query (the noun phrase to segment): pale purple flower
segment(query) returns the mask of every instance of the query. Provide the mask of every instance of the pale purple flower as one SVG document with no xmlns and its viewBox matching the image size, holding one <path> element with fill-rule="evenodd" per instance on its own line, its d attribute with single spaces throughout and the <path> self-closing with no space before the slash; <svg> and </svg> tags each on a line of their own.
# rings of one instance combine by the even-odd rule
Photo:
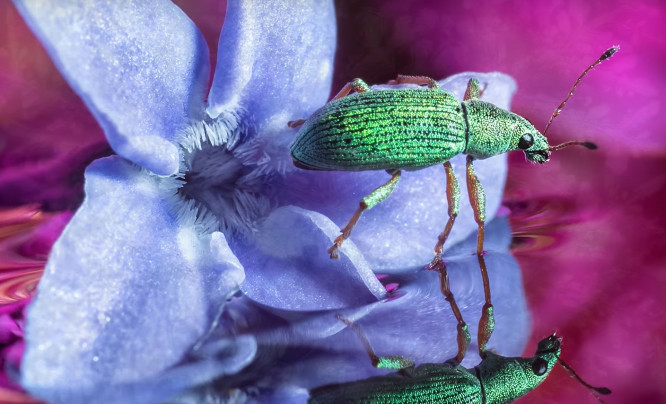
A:
<svg viewBox="0 0 666 404">
<path fill-rule="evenodd" d="M 15 4 L 69 82 L 97 119 L 117 155 L 97 160 L 86 171 L 85 200 L 53 248 L 36 297 L 29 311 L 21 383 L 32 394 L 51 402 L 161 402 L 179 394 L 177 401 L 233 400 L 303 402 L 312 386 L 376 375 L 356 340 L 333 315 L 341 312 L 362 323 L 379 353 L 406 355 L 418 362 L 446 360 L 455 354 L 455 321 L 439 290 L 437 274 L 423 269 L 446 219 L 443 168 L 437 167 L 407 173 L 390 199 L 365 214 L 350 240 L 341 248 L 341 260 L 330 260 L 324 252 L 363 196 L 387 179 L 383 172 L 345 173 L 306 172 L 292 167 L 288 147 L 296 134 L 285 123 L 308 115 L 325 103 L 329 94 L 335 44 L 335 16 L 332 3 L 306 1 L 270 4 L 246 1 L 229 4 L 210 91 L 208 49 L 199 31 L 177 6 L 162 0 L 136 2 L 84 1 L 64 3 L 15 0 Z M 507 224 L 501 218 L 488 225 L 486 245 L 498 326 L 490 345 L 506 355 L 520 355 L 529 325 L 518 267 L 507 251 L 510 236 Z M 447 246 L 453 290 L 474 335 L 483 297 L 481 281 L 473 252 L 475 224 L 465 197 L 462 211 Z M 476 164 L 488 197 L 488 216 L 492 218 L 499 205 L 506 169 L 504 157 Z M 510 78 L 497 74 L 475 75 L 489 84 L 483 97 L 507 109 L 515 86 Z M 443 87 L 461 96 L 470 73 L 443 80 Z M 388 274 L 383 283 L 398 283 L 398 289 L 388 294 L 374 273 Z M 472 344 L 467 365 L 476 360 Z M 458 172 L 464 168 L 461 159 L 454 160 Z"/>
</svg>

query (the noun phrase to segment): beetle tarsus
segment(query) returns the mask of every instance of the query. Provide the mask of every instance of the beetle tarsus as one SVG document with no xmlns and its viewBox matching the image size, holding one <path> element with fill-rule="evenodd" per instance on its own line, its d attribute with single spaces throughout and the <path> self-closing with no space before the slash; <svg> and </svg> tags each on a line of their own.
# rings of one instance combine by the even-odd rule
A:
<svg viewBox="0 0 666 404">
<path fill-rule="evenodd" d="M 337 238 L 334 244 L 326 251 L 330 254 L 330 258 L 333 259 L 337 259 L 339 258 L 338 249 L 340 246 L 342 242 L 343 241 L 338 242 Z"/>
<path fill-rule="evenodd" d="M 298 120 L 289 121 L 287 124 L 289 127 L 294 129 L 299 127 L 303 125 L 303 123 L 307 120 L 303 119 L 296 119 Z"/>
<path fill-rule="evenodd" d="M 470 342 L 471 338 L 468 327 L 456 302 L 453 294 L 450 288 L 450 284 L 447 271 L 446 266 L 442 260 L 438 257 L 436 269 L 439 271 L 440 289 L 445 298 L 445 300 L 449 302 L 452 311 L 458 322 L 457 327 L 457 340 L 458 350 L 456 356 L 449 360 L 458 364 L 462 362 Z"/>
<path fill-rule="evenodd" d="M 389 80 L 388 85 L 407 84 L 426 85 L 430 89 L 434 89 L 439 88 L 439 83 L 435 80 L 429 77 L 425 76 L 398 75 L 395 80 Z"/>
<path fill-rule="evenodd" d="M 426 269 L 431 270 L 439 270 L 442 265 L 443 267 L 444 263 L 441 257 L 441 254 L 435 254 L 435 256 L 431 262 L 426 266 Z"/>
</svg>

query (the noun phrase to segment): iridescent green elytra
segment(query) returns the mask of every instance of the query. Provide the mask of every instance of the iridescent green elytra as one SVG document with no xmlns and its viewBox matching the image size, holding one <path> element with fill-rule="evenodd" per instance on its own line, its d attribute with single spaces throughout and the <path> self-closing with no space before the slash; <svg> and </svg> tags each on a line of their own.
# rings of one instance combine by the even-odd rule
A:
<svg viewBox="0 0 666 404">
<path fill-rule="evenodd" d="M 439 164 L 465 151 L 466 139 L 466 127 L 463 108 L 459 100 L 444 90 L 401 89 L 399 90 L 373 91 L 356 93 L 329 103 L 313 114 L 302 126 L 298 139 L 292 146 L 292 155 L 297 166 L 306 168 L 353 171 L 384 169 L 417 169 Z"/>
<path fill-rule="evenodd" d="M 553 334 L 539 342 L 535 355 L 531 358 L 513 357 L 504 357 L 489 351 L 479 365 L 470 369 L 449 363 L 437 364 L 425 364 L 386 375 L 353 382 L 323 386 L 313 389 L 310 393 L 309 404 L 368 403 L 379 404 L 383 403 L 406 404 L 429 403 L 466 404 L 497 404 L 510 403 L 534 389 L 546 378 L 558 359 L 561 348 L 561 340 Z"/>
</svg>

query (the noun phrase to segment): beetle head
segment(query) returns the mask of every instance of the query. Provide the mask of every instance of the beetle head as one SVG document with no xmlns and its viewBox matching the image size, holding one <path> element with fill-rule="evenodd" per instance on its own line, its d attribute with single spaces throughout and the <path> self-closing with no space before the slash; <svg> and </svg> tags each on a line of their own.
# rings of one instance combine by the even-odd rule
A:
<svg viewBox="0 0 666 404">
<path fill-rule="evenodd" d="M 520 125 L 517 125 L 513 132 L 517 133 L 513 141 L 513 150 L 524 150 L 527 160 L 541 164 L 548 161 L 551 152 L 573 145 L 580 145 L 592 150 L 598 148 L 594 143 L 586 141 L 571 141 L 560 144 L 556 146 L 549 146 L 545 135 L 540 133 L 530 122 L 519 116 L 522 121 Z"/>
<path fill-rule="evenodd" d="M 485 389 L 487 403 L 506 403 L 508 397 L 516 399 L 526 394 L 535 388 L 545 380 L 557 362 L 561 349 L 561 339 L 554 334 L 539 342 L 535 355 L 529 358 L 521 357 L 505 357 L 495 354 L 491 351 L 486 351 L 484 360 L 475 368 Z"/>
<path fill-rule="evenodd" d="M 520 150 L 524 151 L 527 160 L 533 162 L 540 163 L 544 163 L 549 160 L 550 153 L 547 139 L 528 121 L 521 117 L 519 123 L 513 131 L 514 135 L 512 142 L 512 150 Z"/>
</svg>

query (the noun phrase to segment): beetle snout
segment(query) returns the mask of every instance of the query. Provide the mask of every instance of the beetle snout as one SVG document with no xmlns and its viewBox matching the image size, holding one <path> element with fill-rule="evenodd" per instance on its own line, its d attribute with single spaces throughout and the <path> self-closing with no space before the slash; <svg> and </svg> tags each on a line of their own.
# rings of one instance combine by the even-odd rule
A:
<svg viewBox="0 0 666 404">
<path fill-rule="evenodd" d="M 549 158 L 550 152 L 549 152 L 546 150 L 539 150 L 541 151 L 536 151 L 535 154 L 541 157 L 542 161 L 539 162 L 542 163 L 543 163 L 549 160 Z"/>
<path fill-rule="evenodd" d="M 538 150 L 534 151 L 526 152 L 526 158 L 531 161 L 534 162 L 542 164 L 548 161 L 549 159 L 550 152 L 547 150 Z"/>
</svg>

